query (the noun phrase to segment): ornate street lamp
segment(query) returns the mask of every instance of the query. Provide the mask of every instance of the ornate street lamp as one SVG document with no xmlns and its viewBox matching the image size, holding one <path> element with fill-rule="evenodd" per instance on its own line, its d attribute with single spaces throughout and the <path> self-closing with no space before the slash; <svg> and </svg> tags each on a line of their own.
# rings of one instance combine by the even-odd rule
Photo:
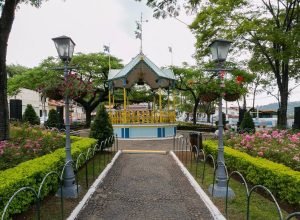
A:
<svg viewBox="0 0 300 220">
<path fill-rule="evenodd" d="M 219 109 L 218 116 L 219 114 L 218 125 L 218 150 L 217 161 L 216 180 L 216 184 L 209 185 L 209 192 L 215 197 L 226 197 L 227 176 L 225 170 L 224 148 L 223 139 L 223 129 L 222 106 L 222 102 L 223 94 L 221 94 L 219 98 L 219 103 L 218 107 Z M 217 39 L 212 42 L 209 46 L 211 50 L 212 58 L 218 65 L 218 75 L 221 82 L 221 87 L 224 87 L 223 75 L 224 69 L 224 63 L 227 57 L 229 50 L 230 46 L 232 42 L 222 39 Z M 232 189 L 228 187 L 228 196 L 233 198 L 234 194 Z"/>
<path fill-rule="evenodd" d="M 74 198 L 78 197 L 77 189 L 73 167 L 72 161 L 71 151 L 70 130 L 69 107 L 69 98 L 66 94 L 64 98 L 65 104 L 65 118 L 66 140 L 65 148 L 66 154 L 66 167 L 64 173 L 64 181 L 62 189 L 63 191 L 63 197 Z M 75 44 L 71 38 L 66 36 L 60 36 L 62 37 L 53 38 L 58 54 L 60 58 L 64 63 L 64 80 L 67 81 L 68 71 L 68 65 L 72 58 L 74 50 Z M 60 195 L 60 189 L 57 194 Z"/>
</svg>

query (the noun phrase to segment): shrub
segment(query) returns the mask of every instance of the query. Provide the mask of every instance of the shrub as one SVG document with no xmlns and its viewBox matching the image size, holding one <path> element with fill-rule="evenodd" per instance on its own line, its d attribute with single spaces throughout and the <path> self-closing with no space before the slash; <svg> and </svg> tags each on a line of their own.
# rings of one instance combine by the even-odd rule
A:
<svg viewBox="0 0 300 220">
<path fill-rule="evenodd" d="M 107 112 L 104 106 L 105 105 L 100 105 L 99 109 L 98 110 L 94 121 L 91 126 L 90 137 L 94 138 L 98 140 L 98 144 L 100 145 L 102 141 L 103 141 L 107 138 L 113 135 L 113 128 Z"/>
<path fill-rule="evenodd" d="M 249 111 L 245 112 L 243 119 L 241 123 L 240 128 L 243 132 L 255 132 L 255 126 L 252 118 L 249 112 L 247 112 Z"/>
<path fill-rule="evenodd" d="M 24 123 L 21 127 L 11 126 L 11 136 L 10 140 L 6 141 L 0 142 L 0 170 L 3 170 L 17 166 L 20 163 L 32 159 L 39 157 L 46 154 L 51 153 L 55 150 L 64 146 L 65 141 L 65 137 L 55 132 L 46 131 L 39 128 L 32 128 L 25 124 Z"/>
<path fill-rule="evenodd" d="M 204 124 L 198 124 L 194 125 L 190 123 L 180 123 L 177 125 L 177 129 L 180 130 L 186 130 L 202 132 L 215 132 L 217 128 L 216 126 Z"/>
<path fill-rule="evenodd" d="M 40 120 L 31 104 L 28 104 L 23 115 L 22 121 L 23 120 L 24 122 L 28 122 L 32 125 L 36 125 L 40 124 Z"/>
<path fill-rule="evenodd" d="M 266 130 L 258 131 L 252 134 L 246 134 L 227 133 L 224 139 L 226 145 L 231 147 L 235 149 L 246 153 L 252 156 L 262 157 L 277 163 L 281 163 L 295 170 L 300 171 L 300 150 L 299 146 L 300 142 L 300 132 L 296 133 L 286 130 Z"/>
<path fill-rule="evenodd" d="M 0 195 L 1 199 L 0 204 L 0 216 L 2 214 L 4 207 L 8 201 L 15 191 L 22 187 L 27 186 L 33 187 L 37 191 L 40 184 L 42 180 L 47 173 L 51 171 L 56 171 L 60 173 L 65 161 L 65 148 L 60 148 L 52 153 L 20 164 L 16 167 L 0 172 Z M 26 191 L 15 198 L 9 209 L 9 213 L 12 214 L 20 213 L 25 210 L 34 200 L 32 193 L 28 191 Z M 71 145 L 72 152 L 72 156 L 74 160 L 78 157 L 81 152 L 86 152 L 88 148 L 89 148 L 96 143 L 96 140 L 89 138 L 73 138 L 72 136 L 72 141 L 76 141 Z M 58 187 L 56 178 L 48 178 L 49 183 L 47 183 L 43 189 L 43 194 L 44 196 L 48 194 L 52 191 L 56 191 Z"/>
<path fill-rule="evenodd" d="M 45 122 L 45 126 L 50 127 L 56 127 L 58 128 L 60 123 L 59 122 L 59 117 L 56 110 L 52 109 L 49 112 L 48 116 L 48 120 Z"/>
<path fill-rule="evenodd" d="M 249 182 L 256 185 L 259 184 L 263 185 L 270 189 L 274 195 L 278 198 L 291 204 L 300 205 L 300 172 L 295 171 L 286 166 L 271 161 L 263 158 L 253 157 L 247 154 L 231 148 L 225 147 L 224 151 L 226 163 L 227 167 L 232 170 L 237 170 L 242 173 Z M 217 141 L 204 141 L 204 148 L 206 153 L 214 155 L 216 157 L 218 152 Z"/>
</svg>

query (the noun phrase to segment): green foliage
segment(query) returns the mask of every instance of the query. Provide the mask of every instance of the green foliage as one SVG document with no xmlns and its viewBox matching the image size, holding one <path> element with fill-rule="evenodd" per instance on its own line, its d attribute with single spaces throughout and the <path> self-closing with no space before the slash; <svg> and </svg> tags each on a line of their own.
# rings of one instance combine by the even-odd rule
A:
<svg viewBox="0 0 300 220">
<path fill-rule="evenodd" d="M 59 116 L 56 110 L 52 109 L 49 112 L 48 116 L 48 120 L 45 122 L 45 126 L 50 127 L 56 127 L 56 128 L 60 127 Z"/>
<path fill-rule="evenodd" d="M 215 93 L 216 94 L 219 96 L 222 91 L 220 85 L 220 80 L 216 79 L 209 78 L 207 77 L 204 82 L 200 85 L 199 90 L 199 94 Z"/>
<path fill-rule="evenodd" d="M 95 119 L 91 126 L 90 137 L 94 138 L 98 140 L 98 144 L 100 145 L 102 141 L 113 135 L 113 128 L 107 112 L 104 105 L 102 103 L 99 108 L 96 115 Z"/>
<path fill-rule="evenodd" d="M 294 171 L 290 168 L 281 164 L 275 163 L 266 159 L 251 156 L 247 154 L 233 149 L 225 146 L 224 154 L 227 167 L 231 170 L 237 170 L 243 174 L 247 181 L 248 181 L 252 184 L 258 185 L 259 184 L 263 185 L 270 189 L 273 194 L 278 198 L 290 204 L 300 205 L 300 188 L 298 187 L 300 183 L 300 172 Z M 206 154 L 213 154 L 216 158 L 218 151 L 218 147 L 216 141 L 204 141 L 204 147 Z"/>
<path fill-rule="evenodd" d="M 216 126 L 204 124 L 198 124 L 194 125 L 190 123 L 180 123 L 177 125 L 177 129 L 180 130 L 196 131 L 203 132 L 216 132 L 214 131 L 218 128 Z"/>
<path fill-rule="evenodd" d="M 36 125 L 40 124 L 40 120 L 35 111 L 32 105 L 30 104 L 28 104 L 23 115 L 22 120 L 24 122 L 28 122 L 32 125 Z"/>
<path fill-rule="evenodd" d="M 8 79 L 8 94 L 11 95 L 17 94 L 21 88 L 26 88 L 26 89 L 42 91 L 40 90 L 45 87 L 46 88 L 50 87 L 51 88 L 58 83 L 59 79 L 60 71 L 54 71 L 53 68 L 59 66 L 60 64 L 58 60 L 53 57 L 48 57 L 47 59 L 43 60 L 39 66 L 29 69 L 21 74 L 14 75 L 13 77 Z M 45 82 L 47 82 L 47 86 L 45 86 Z"/>
<path fill-rule="evenodd" d="M 253 120 L 253 119 L 248 111 L 247 110 L 244 114 L 244 116 L 240 126 L 240 129 L 244 132 L 255 132 L 255 126 Z"/>
<path fill-rule="evenodd" d="M 195 67 L 184 64 L 184 66 L 182 67 L 174 67 L 172 68 L 177 79 L 178 79 L 175 86 L 176 89 L 180 90 L 181 94 L 184 98 L 184 105 L 180 106 L 181 110 L 191 112 L 193 111 L 193 114 L 196 114 L 197 108 L 199 104 L 199 95 L 201 86 L 204 82 L 205 76 L 204 78 L 204 73 L 199 69 Z M 196 124 L 196 118 L 194 118 L 192 123 Z"/>
<path fill-rule="evenodd" d="M 10 130 L 11 132 L 11 137 L 9 141 L 0 142 L 0 170 L 4 170 L 8 168 L 11 168 L 16 166 L 22 162 L 33 159 L 52 152 L 64 145 L 65 141 L 65 138 L 56 132 L 52 132 L 31 127 L 27 124 L 23 124 L 20 126 L 11 126 Z"/>
<path fill-rule="evenodd" d="M 246 59 L 249 69 L 259 74 L 267 74 L 268 84 L 274 80 L 280 96 L 280 107 L 278 110 L 278 125 L 286 128 L 286 103 L 290 92 L 289 85 L 290 80 L 299 78 L 300 55 L 299 50 L 299 13 L 300 1 L 282 1 L 278 0 L 270 1 L 265 1 L 261 0 L 256 2 L 243 0 L 229 1 L 208 1 L 207 4 L 201 4 L 199 12 L 196 18 L 190 27 L 195 35 L 197 40 L 196 45 L 196 57 L 199 62 L 204 62 L 209 52 L 208 44 L 214 38 L 234 39 L 234 43 L 232 52 L 237 56 L 241 56 L 247 49 L 251 54 L 251 59 L 249 63 Z"/>
<path fill-rule="evenodd" d="M 65 94 L 72 96 L 72 99 L 83 106 L 87 114 L 86 121 L 86 126 L 89 126 L 90 122 L 90 113 L 98 106 L 100 102 L 107 100 L 108 91 L 107 82 L 109 66 L 109 58 L 107 54 L 101 53 L 94 53 L 84 54 L 80 53 L 74 55 L 69 65 L 78 67 L 78 69 L 69 74 L 69 78 L 68 82 L 64 82 L 63 71 L 54 70 L 63 65 L 60 60 L 53 57 L 50 57 L 42 61 L 40 65 L 27 71 L 23 74 L 19 74 L 8 80 L 8 94 L 13 95 L 19 92 L 20 88 L 25 88 L 42 92 L 46 96 L 55 100 L 61 100 Z M 111 69 L 119 69 L 122 67 L 121 60 L 113 56 L 110 56 Z"/>
<path fill-rule="evenodd" d="M 0 172 L 0 195 L 1 199 L 0 208 L 0 214 L 2 215 L 3 208 L 15 191 L 22 187 L 27 186 L 33 187 L 38 192 L 38 188 L 44 177 L 48 172 L 53 171 L 60 173 L 65 160 L 65 150 L 66 149 L 62 148 L 57 150 L 50 154 L 22 163 L 16 167 Z M 10 207 L 9 212 L 11 214 L 15 213 L 19 213 L 27 209 L 27 208 L 34 200 L 32 193 L 28 191 L 15 198 Z M 88 138 L 80 138 L 76 137 L 75 142 L 71 144 L 72 153 L 72 157 L 77 158 L 81 152 L 85 152 L 92 146 L 96 143 L 96 140 Z M 48 179 L 48 182 L 43 189 L 43 196 L 47 195 L 52 191 L 56 191 L 58 186 L 56 177 L 54 177 Z"/>
<path fill-rule="evenodd" d="M 7 73 L 10 78 L 17 75 L 21 74 L 27 71 L 28 69 L 27 67 L 20 65 L 11 64 L 11 65 L 6 66 Z"/>
</svg>

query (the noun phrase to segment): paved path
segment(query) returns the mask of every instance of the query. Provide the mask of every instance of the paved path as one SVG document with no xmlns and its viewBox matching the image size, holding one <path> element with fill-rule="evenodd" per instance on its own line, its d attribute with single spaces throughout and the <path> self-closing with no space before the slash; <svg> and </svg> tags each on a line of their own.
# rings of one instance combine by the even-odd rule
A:
<svg viewBox="0 0 300 220">
<path fill-rule="evenodd" d="M 170 155 L 146 154 L 121 154 L 120 156 L 104 181 L 96 191 L 85 208 L 79 215 L 77 219 L 84 220 L 109 219 L 178 219 L 182 220 L 187 219 L 203 219 L 207 220 L 212 219 L 211 215 L 204 204 L 189 183 L 173 159 Z"/>
<path fill-rule="evenodd" d="M 164 139 L 162 140 L 149 140 L 145 141 L 141 140 L 119 140 L 119 148 L 123 150 L 161 150 L 168 151 L 173 149 L 173 139 Z"/>
</svg>

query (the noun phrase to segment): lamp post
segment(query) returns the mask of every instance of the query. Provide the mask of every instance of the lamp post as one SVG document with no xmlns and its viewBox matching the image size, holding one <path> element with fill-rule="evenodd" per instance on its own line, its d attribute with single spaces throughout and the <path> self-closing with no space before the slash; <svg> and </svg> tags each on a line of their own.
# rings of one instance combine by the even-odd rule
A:
<svg viewBox="0 0 300 220">
<path fill-rule="evenodd" d="M 72 164 L 72 163 L 68 161 L 72 161 L 71 151 L 70 130 L 69 107 L 69 98 L 67 94 L 66 93 L 64 98 L 65 104 L 65 118 L 66 140 L 65 146 L 66 156 L 66 163 L 68 163 L 66 166 L 64 173 L 64 181 L 62 191 L 63 189 L 63 196 L 67 198 L 75 198 L 78 196 L 75 178 L 75 176 Z M 71 38 L 66 36 L 60 36 L 62 37 L 53 38 L 52 40 L 54 41 L 58 54 L 60 58 L 64 63 L 64 80 L 67 81 L 68 73 L 68 65 L 72 58 L 74 50 L 75 44 Z M 57 194 L 60 195 L 60 189 Z"/>
<path fill-rule="evenodd" d="M 225 163 L 224 155 L 223 132 L 222 104 L 223 94 L 221 94 L 219 98 L 219 102 L 218 107 L 219 108 L 218 115 L 218 147 L 217 164 L 218 164 L 216 172 L 216 184 L 209 185 L 209 192 L 215 197 L 225 197 L 226 195 L 227 178 L 224 165 Z M 224 63 L 227 57 L 230 46 L 232 42 L 225 40 L 221 39 L 217 39 L 212 42 L 209 46 L 211 51 L 213 61 L 217 62 L 218 68 L 218 76 L 221 83 L 221 87 L 224 87 L 223 75 L 224 67 Z M 228 196 L 233 198 L 234 194 L 232 189 L 228 187 Z"/>
</svg>

